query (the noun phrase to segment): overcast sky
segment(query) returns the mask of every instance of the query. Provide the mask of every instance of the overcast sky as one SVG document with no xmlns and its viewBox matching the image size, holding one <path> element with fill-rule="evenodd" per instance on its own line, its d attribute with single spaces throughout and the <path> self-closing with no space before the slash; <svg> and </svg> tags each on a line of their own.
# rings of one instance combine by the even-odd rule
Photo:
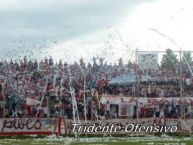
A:
<svg viewBox="0 0 193 145">
<path fill-rule="evenodd" d="M 106 57 L 106 60 L 111 61 L 116 61 L 119 57 L 123 57 L 125 61 L 133 57 L 135 49 L 142 50 L 164 50 L 167 48 L 171 48 L 174 50 L 179 50 L 181 46 L 182 50 L 193 50 L 193 4 L 192 0 L 30 0 L 0 0 L 0 58 L 11 58 L 22 57 L 26 55 L 32 58 L 47 56 L 51 55 L 56 59 L 61 59 L 72 62 L 83 56 L 87 60 L 91 59 L 93 55 Z"/>
</svg>

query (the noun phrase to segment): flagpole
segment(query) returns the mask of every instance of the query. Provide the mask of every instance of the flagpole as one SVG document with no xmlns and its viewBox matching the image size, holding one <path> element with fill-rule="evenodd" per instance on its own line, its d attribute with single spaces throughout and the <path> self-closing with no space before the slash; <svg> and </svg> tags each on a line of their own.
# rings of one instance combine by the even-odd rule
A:
<svg viewBox="0 0 193 145">
<path fill-rule="evenodd" d="M 181 47 L 180 49 L 180 53 L 179 51 L 180 55 L 179 53 L 180 57 L 180 74 L 179 78 L 180 92 L 180 97 L 182 101 L 180 115 L 181 117 L 181 119 L 184 113 L 184 103 L 182 91 L 182 82 L 183 84 L 182 79 L 182 63 L 181 56 L 182 58 L 181 51 Z"/>
<path fill-rule="evenodd" d="M 135 91 L 136 99 L 136 111 L 137 125 L 139 122 L 139 111 L 138 113 L 139 109 L 139 105 L 138 103 L 139 91 L 138 93 L 139 89 L 138 90 L 139 86 L 139 79 L 138 75 L 139 71 L 138 73 L 137 62 L 137 57 L 138 53 L 137 55 L 138 49 L 136 48 L 135 64 L 135 67 L 136 71 L 135 69 L 136 73 L 136 81 L 135 85 L 137 86 L 135 86 L 136 90 L 135 88 L 136 93 Z M 137 138 L 138 136 L 138 131 L 137 133 Z"/>
<path fill-rule="evenodd" d="M 83 82 L 84 80 L 83 85 L 83 92 L 84 106 L 84 111 L 85 121 L 85 125 L 87 122 L 87 107 L 86 96 L 85 92 L 86 94 L 86 77 L 85 70 L 83 70 L 82 65 L 80 68 L 83 75 Z"/>
<path fill-rule="evenodd" d="M 77 115 L 77 120 L 80 125 L 79 114 L 77 104 L 75 95 L 75 91 L 71 86 L 72 81 L 71 78 L 70 66 L 68 64 L 68 68 L 69 80 L 69 87 L 72 100 L 72 105 L 73 119 L 73 123 L 76 123 L 76 113 Z M 78 133 L 76 132 L 74 134 L 76 139 L 77 137 L 78 139 Z"/>
<path fill-rule="evenodd" d="M 48 75 L 46 79 L 46 84 L 44 89 L 43 92 L 42 96 L 41 101 L 36 114 L 36 119 L 39 112 L 41 106 L 44 99 L 44 96 L 47 89 L 48 81 Z"/>
<path fill-rule="evenodd" d="M 87 123 L 87 105 L 85 92 L 86 90 L 86 80 L 85 71 L 84 73 L 84 111 L 85 119 L 85 123 Z"/>
<path fill-rule="evenodd" d="M 47 118 L 49 118 L 50 114 L 49 105 L 49 98 L 50 97 L 46 96 L 47 102 L 47 112 L 48 110 L 47 114 Z"/>
<path fill-rule="evenodd" d="M 5 118 L 5 106 L 6 102 L 5 101 L 4 88 L 4 83 L 2 83 L 2 91 L 3 103 L 3 118 Z"/>
<path fill-rule="evenodd" d="M 82 66 L 81 69 L 83 74 L 84 80 L 84 88 L 82 89 L 84 89 L 83 93 L 84 97 L 84 112 L 85 120 L 85 124 L 87 124 L 87 107 L 86 94 L 85 95 L 86 91 L 86 77 L 85 70 L 82 69 Z M 86 134 L 86 139 L 87 137 L 87 132 Z"/>
</svg>

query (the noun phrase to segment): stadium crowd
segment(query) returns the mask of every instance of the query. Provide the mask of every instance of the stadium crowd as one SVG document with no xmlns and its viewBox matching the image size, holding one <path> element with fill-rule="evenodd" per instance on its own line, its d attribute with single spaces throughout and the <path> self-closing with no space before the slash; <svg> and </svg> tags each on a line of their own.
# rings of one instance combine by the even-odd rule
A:
<svg viewBox="0 0 193 145">
<path fill-rule="evenodd" d="M 63 116 L 67 118 L 72 118 L 72 101 L 71 97 L 72 93 L 69 89 L 73 90 L 76 98 L 78 110 L 81 119 L 84 119 L 84 95 L 86 99 L 87 109 L 87 118 L 92 119 L 101 116 L 106 116 L 106 118 L 112 118 L 118 116 L 108 112 L 110 112 L 110 107 L 108 104 L 101 104 L 99 100 L 102 94 L 130 96 L 134 97 L 136 94 L 136 83 L 133 83 L 125 85 L 111 85 L 110 83 L 111 79 L 120 76 L 131 74 L 137 74 L 140 78 L 145 72 L 141 71 L 139 67 L 134 63 L 123 64 L 122 59 L 119 60 L 118 64 L 113 64 L 115 65 L 104 63 L 104 58 L 93 58 L 93 63 L 86 64 L 81 57 L 80 62 L 72 64 L 68 64 L 60 60 L 59 63 L 55 63 L 51 56 L 48 60 L 48 58 L 39 62 L 36 60 L 29 60 L 25 57 L 22 61 L 0 61 L 0 109 L 6 117 L 50 117 Z M 153 79 L 149 81 L 139 83 L 139 97 L 147 97 L 151 98 L 158 97 L 180 97 L 179 78 L 176 74 L 171 71 L 167 71 L 163 70 L 159 67 L 157 71 L 149 71 L 148 75 Z M 183 72 L 183 94 L 185 97 L 189 97 L 193 96 L 192 83 L 193 85 L 192 78 L 186 66 Z M 170 109 L 168 116 L 170 117 L 179 115 L 177 109 L 173 103 L 166 108 Z M 152 114 L 144 113 L 143 107 L 140 113 L 142 117 L 152 116 Z M 40 102 L 32 105 L 28 102 L 28 98 L 35 100 Z"/>
</svg>

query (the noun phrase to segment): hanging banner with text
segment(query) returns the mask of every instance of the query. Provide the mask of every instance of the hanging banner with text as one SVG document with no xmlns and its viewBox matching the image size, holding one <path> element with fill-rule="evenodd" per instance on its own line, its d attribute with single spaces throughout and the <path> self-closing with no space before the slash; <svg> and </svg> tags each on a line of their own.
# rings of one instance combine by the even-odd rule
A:
<svg viewBox="0 0 193 145">
<path fill-rule="evenodd" d="M 36 118 L 3 118 L 5 119 L 0 119 L 0 134 L 20 134 L 45 134 L 58 133 L 60 132 L 60 128 L 59 119 L 50 119 L 40 118 L 42 119 Z"/>
</svg>

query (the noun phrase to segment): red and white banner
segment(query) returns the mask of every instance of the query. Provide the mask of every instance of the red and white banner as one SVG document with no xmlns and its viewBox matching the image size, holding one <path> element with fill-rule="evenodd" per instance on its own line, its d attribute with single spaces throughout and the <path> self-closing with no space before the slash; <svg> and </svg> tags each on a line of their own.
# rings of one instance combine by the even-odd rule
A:
<svg viewBox="0 0 193 145">
<path fill-rule="evenodd" d="M 168 104 L 169 102 L 173 102 L 177 105 L 182 104 L 193 104 L 193 98 L 189 97 L 183 98 L 184 99 L 180 98 L 145 98 L 139 97 L 141 98 L 131 97 L 120 96 L 106 95 L 102 95 L 100 102 L 104 104 L 108 101 L 111 103 L 109 104 L 115 104 L 120 105 L 118 104 L 124 103 L 131 104 L 135 106 L 136 105 L 136 101 L 138 101 L 139 105 L 143 105 L 152 106 L 159 104 Z"/>
</svg>

